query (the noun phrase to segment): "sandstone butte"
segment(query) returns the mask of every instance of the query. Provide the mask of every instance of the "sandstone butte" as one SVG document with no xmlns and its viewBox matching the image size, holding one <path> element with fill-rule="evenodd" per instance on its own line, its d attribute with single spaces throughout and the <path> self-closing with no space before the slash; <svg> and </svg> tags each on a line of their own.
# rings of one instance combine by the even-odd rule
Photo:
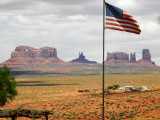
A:
<svg viewBox="0 0 160 120">
<path fill-rule="evenodd" d="M 38 49 L 28 46 L 19 46 L 17 47 L 16 47 L 15 51 L 12 51 L 11 56 L 11 58 L 6 61 L 2 63 L 1 62 L 1 66 L 6 65 L 11 67 L 15 66 L 32 65 L 42 64 L 51 63 L 55 63 L 53 64 L 59 63 L 63 63 L 65 62 L 57 57 L 57 50 L 55 48 L 49 47 L 45 47 Z"/>
</svg>

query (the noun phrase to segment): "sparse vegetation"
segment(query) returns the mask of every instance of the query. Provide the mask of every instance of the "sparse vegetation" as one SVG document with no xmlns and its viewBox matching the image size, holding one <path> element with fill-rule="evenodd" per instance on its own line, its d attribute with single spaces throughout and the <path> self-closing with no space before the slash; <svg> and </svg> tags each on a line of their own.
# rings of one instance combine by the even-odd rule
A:
<svg viewBox="0 0 160 120">
<path fill-rule="evenodd" d="M 108 85 L 107 90 L 111 90 L 109 89 L 115 90 L 119 88 L 120 86 L 118 84 L 114 84 L 114 85 L 109 86 Z"/>
<path fill-rule="evenodd" d="M 6 106 L 3 106 L 2 109 L 7 108 L 14 108 L 22 104 L 26 104 L 31 109 L 45 109 L 52 110 L 53 115 L 49 116 L 49 119 L 53 119 L 60 120 L 64 119 L 69 120 L 69 119 L 82 120 L 84 119 L 89 120 L 96 120 L 102 119 L 102 97 L 101 93 L 102 81 L 102 76 L 95 70 L 90 71 L 85 69 L 81 71 L 77 70 L 79 73 L 74 74 L 75 70 L 73 73 L 66 74 L 57 74 L 39 75 L 35 76 L 30 74 L 29 76 L 25 75 L 20 75 L 16 77 L 18 82 L 17 89 L 19 93 L 15 99 L 11 104 L 7 103 Z M 160 91 L 153 91 L 143 92 L 105 95 L 105 120 L 115 119 L 119 120 L 126 119 L 135 119 L 139 120 L 144 119 L 156 119 L 160 118 L 160 115 L 156 114 L 160 109 L 159 102 L 160 98 L 159 97 Z M 149 70 L 142 68 L 135 68 L 131 69 L 127 67 L 122 69 L 122 68 L 114 68 L 107 69 L 107 73 L 105 77 L 105 87 L 114 85 L 116 84 L 120 86 L 131 85 L 138 87 L 145 84 L 149 89 L 158 89 L 160 84 L 160 70 L 154 69 L 154 68 Z M 78 93 L 78 89 L 88 89 L 91 91 L 87 93 Z M 85 71 L 85 74 L 81 73 Z M 19 120 L 22 118 L 17 118 Z M 153 72 L 156 71 L 156 74 Z M 63 66 L 59 66 L 59 68 Z M 52 67 L 55 68 L 55 66 Z"/>
</svg>

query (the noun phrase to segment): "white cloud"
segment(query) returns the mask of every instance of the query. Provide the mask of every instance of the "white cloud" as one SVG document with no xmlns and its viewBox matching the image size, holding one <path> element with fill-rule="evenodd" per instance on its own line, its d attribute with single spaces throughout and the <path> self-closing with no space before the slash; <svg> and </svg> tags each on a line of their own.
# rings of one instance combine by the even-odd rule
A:
<svg viewBox="0 0 160 120">
<path fill-rule="evenodd" d="M 156 30 L 157 32 L 160 28 L 160 27 L 157 22 L 156 24 L 154 21 L 151 21 L 147 22 L 147 23 L 144 28 L 148 33 L 153 34 L 154 34 Z"/>
<path fill-rule="evenodd" d="M 116 5 L 124 9 L 135 9 L 138 5 L 136 4 L 138 3 L 132 0 L 126 0 L 128 1 L 124 0 L 120 0 L 122 1 L 117 1 Z"/>
<path fill-rule="evenodd" d="M 76 15 L 74 16 L 67 16 L 68 20 L 77 21 L 82 21 L 87 19 L 87 17 L 85 16 L 80 15 Z"/>
<path fill-rule="evenodd" d="M 88 0 L 84 1 L 80 0 L 72 0 L 68 1 L 64 0 L 13 0 L 3 0 L 0 4 L 0 49 L 1 53 L 0 62 L 7 60 L 10 56 L 11 51 L 15 49 L 16 46 L 21 45 L 26 45 L 38 48 L 45 46 L 48 46 L 57 48 L 58 55 L 61 59 L 69 61 L 69 59 L 77 57 L 79 52 L 83 52 L 87 59 L 96 61 L 101 62 L 102 58 L 102 1 L 96 0 Z M 137 52 L 137 58 L 141 58 L 141 52 L 144 47 L 150 49 L 154 61 L 160 65 L 159 59 L 160 55 L 157 51 L 159 51 L 159 37 L 160 39 L 159 31 L 160 27 L 159 22 L 159 12 L 160 14 L 159 5 L 160 1 L 152 0 L 117 0 L 119 1 L 108 0 L 108 2 L 123 9 L 129 13 L 133 15 L 140 25 L 142 31 L 141 35 L 134 35 L 134 34 L 117 31 L 110 30 L 106 30 L 106 53 L 115 51 L 130 52 Z M 7 48 L 3 46 L 8 46 Z"/>
</svg>

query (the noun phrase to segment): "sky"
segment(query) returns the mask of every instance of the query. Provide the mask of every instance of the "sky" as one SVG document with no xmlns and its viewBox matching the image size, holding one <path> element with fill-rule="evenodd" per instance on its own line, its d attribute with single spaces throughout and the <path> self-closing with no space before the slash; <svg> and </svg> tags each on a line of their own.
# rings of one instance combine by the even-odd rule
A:
<svg viewBox="0 0 160 120">
<path fill-rule="evenodd" d="M 1 0 L 0 5 L 0 63 L 5 61 L 11 57 L 11 52 L 14 51 L 17 46 L 21 45 L 30 46 L 38 49 L 45 46 L 52 47 L 56 48 L 59 58 L 65 61 L 69 61 L 78 57 L 79 52 L 83 52 L 87 59 L 93 61 L 102 62 L 102 57 L 103 23 L 103 0 Z M 140 35 L 124 32 L 112 30 L 105 30 L 105 59 L 108 52 L 115 52 L 117 51 L 130 53 L 131 52 L 136 52 L 137 60 L 142 58 L 142 49 L 149 49 L 153 60 L 158 65 L 160 65 L 160 8 L 160 0 L 107 0 L 105 1 L 124 10 L 133 16 L 138 22 L 142 31 Z"/>
</svg>

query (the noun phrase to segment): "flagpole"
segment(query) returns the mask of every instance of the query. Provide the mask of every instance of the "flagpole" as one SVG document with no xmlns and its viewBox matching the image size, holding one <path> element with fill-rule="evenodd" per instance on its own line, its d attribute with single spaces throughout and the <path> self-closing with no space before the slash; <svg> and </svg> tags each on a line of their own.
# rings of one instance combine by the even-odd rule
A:
<svg viewBox="0 0 160 120">
<path fill-rule="evenodd" d="M 104 89 L 105 75 L 105 0 L 103 0 L 103 101 L 102 112 L 102 116 L 103 120 L 104 120 L 105 115 L 104 114 L 104 91 L 105 93 Z"/>
</svg>

